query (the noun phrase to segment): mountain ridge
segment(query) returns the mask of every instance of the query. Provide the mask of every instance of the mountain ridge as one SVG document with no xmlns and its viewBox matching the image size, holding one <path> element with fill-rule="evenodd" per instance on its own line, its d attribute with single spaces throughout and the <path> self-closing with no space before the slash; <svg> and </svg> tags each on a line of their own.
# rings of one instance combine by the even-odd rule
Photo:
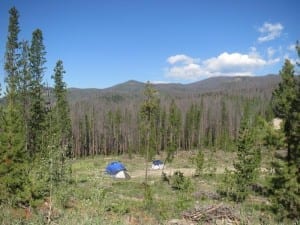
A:
<svg viewBox="0 0 300 225">
<path fill-rule="evenodd" d="M 153 83 L 153 87 L 164 96 L 173 97 L 178 97 L 182 98 L 195 95 L 220 92 L 224 93 L 239 92 L 242 94 L 243 90 L 251 90 L 264 91 L 267 89 L 272 89 L 280 82 L 280 76 L 272 74 L 262 76 L 235 76 L 227 77 L 225 76 L 213 77 L 198 81 L 186 84 L 176 83 Z M 122 83 L 106 88 L 101 89 L 99 88 L 68 88 L 68 94 L 70 101 L 84 100 L 88 101 L 95 98 L 99 99 L 104 98 L 106 99 L 111 98 L 116 98 L 120 100 L 128 97 L 131 98 L 140 98 L 143 94 L 146 83 L 134 80 L 129 80 Z"/>
<path fill-rule="evenodd" d="M 176 82 L 162 83 L 152 83 L 150 82 L 153 86 L 158 87 L 170 86 L 171 87 L 192 88 L 198 86 L 204 86 L 204 84 L 210 84 L 210 87 L 213 82 L 223 83 L 241 80 L 259 80 L 271 78 L 277 80 L 280 78 L 277 74 L 266 74 L 268 75 L 256 76 L 219 76 L 211 77 L 201 80 L 185 84 Z M 145 86 L 147 82 L 143 82 L 131 79 L 105 88 L 99 88 L 91 87 L 87 88 L 69 87 L 68 90 L 87 90 L 106 91 L 110 91 L 123 89 L 128 87 L 131 86 L 131 87 L 136 86 L 144 87 Z"/>
</svg>

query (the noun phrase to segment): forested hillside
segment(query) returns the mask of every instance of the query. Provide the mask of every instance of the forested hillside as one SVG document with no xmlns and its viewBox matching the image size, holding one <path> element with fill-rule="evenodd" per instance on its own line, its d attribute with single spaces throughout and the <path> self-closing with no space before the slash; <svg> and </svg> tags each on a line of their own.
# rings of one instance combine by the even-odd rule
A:
<svg viewBox="0 0 300 225">
<path fill-rule="evenodd" d="M 256 116 L 260 116 L 270 121 L 273 117 L 272 111 L 270 107 L 270 101 L 272 93 L 280 81 L 280 77 L 276 74 L 257 77 L 216 77 L 189 84 L 152 84 L 158 93 L 160 110 L 157 116 L 156 126 L 157 132 L 155 136 L 156 152 L 165 151 L 167 141 L 171 103 L 174 103 L 180 114 L 178 125 L 180 134 L 178 137 L 179 149 L 189 150 L 201 147 L 211 147 L 228 150 L 236 139 L 244 109 L 247 104 L 251 104 L 251 109 Z M 139 126 L 139 111 L 144 98 L 145 83 L 131 80 L 106 89 L 100 89 L 92 88 L 88 89 L 68 88 L 67 93 L 72 123 L 73 143 L 72 155 L 76 157 L 101 154 L 140 153 Z M 44 90 L 47 103 L 55 104 L 52 87 Z"/>
<path fill-rule="evenodd" d="M 175 103 L 180 115 L 179 124 L 178 148 L 187 150 L 202 147 L 213 147 L 226 150 L 236 139 L 243 110 L 247 104 L 251 104 L 251 110 L 257 115 L 271 120 L 272 115 L 269 103 L 274 89 L 279 84 L 280 78 L 277 74 L 258 77 L 216 77 L 189 84 L 154 84 L 153 88 L 157 90 L 160 102 L 158 115 L 156 115 L 156 127 L 157 131 L 155 136 L 156 150 L 158 152 L 165 150 L 170 124 L 169 124 L 171 101 Z M 138 129 L 139 125 L 139 109 L 144 97 L 145 84 L 137 81 L 130 81 L 105 89 L 83 89 L 69 88 L 68 97 L 71 109 L 74 144 L 74 156 L 102 154 L 116 154 L 132 152 L 139 152 L 140 140 Z"/>
</svg>

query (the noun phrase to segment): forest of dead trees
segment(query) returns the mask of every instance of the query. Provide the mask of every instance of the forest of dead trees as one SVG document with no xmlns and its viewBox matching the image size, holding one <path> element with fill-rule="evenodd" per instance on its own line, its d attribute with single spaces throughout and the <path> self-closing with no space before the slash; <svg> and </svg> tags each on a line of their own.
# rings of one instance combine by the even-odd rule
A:
<svg viewBox="0 0 300 225">
<path fill-rule="evenodd" d="M 155 115 L 155 132 L 153 136 L 157 153 L 165 150 L 168 145 L 171 132 L 177 131 L 176 140 L 178 149 L 189 150 L 204 148 L 212 148 L 224 150 L 230 150 L 237 137 L 244 108 L 247 104 L 251 104 L 252 113 L 263 118 L 272 118 L 272 112 L 269 104 L 273 90 L 279 82 L 278 76 L 270 76 L 253 78 L 247 77 L 241 77 L 231 78 L 222 83 L 222 78 L 212 78 L 210 82 L 220 83 L 221 87 L 230 85 L 228 89 L 222 89 L 218 90 L 207 87 L 204 91 L 200 87 L 188 88 L 181 92 L 174 93 L 174 88 L 167 88 L 161 84 L 152 86 L 159 92 L 159 107 Z M 73 156 L 86 156 L 100 154 L 140 153 L 141 149 L 141 140 L 139 129 L 140 125 L 140 109 L 144 96 L 143 92 L 146 84 L 135 82 L 126 83 L 120 88 L 116 87 L 112 90 L 94 90 L 86 93 L 81 89 L 70 90 L 69 96 L 73 132 Z M 176 111 L 176 124 L 170 124 L 174 111 Z"/>
</svg>

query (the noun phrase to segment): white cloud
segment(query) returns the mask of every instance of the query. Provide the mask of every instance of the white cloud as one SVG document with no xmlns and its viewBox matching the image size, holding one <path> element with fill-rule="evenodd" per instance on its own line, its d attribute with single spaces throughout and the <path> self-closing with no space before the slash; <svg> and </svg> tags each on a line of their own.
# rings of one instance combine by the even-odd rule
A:
<svg viewBox="0 0 300 225">
<path fill-rule="evenodd" d="M 258 38 L 258 42 L 260 43 L 273 40 L 274 39 L 280 36 L 283 29 L 284 29 L 283 25 L 279 23 L 275 23 L 273 24 L 265 22 L 262 27 L 261 26 L 258 30 L 261 34 L 262 35 Z"/>
<path fill-rule="evenodd" d="M 182 63 L 184 64 L 188 64 L 195 63 L 199 61 L 199 59 L 193 58 L 183 54 L 177 54 L 179 55 L 172 56 L 167 59 L 167 62 L 171 64 Z"/>
<path fill-rule="evenodd" d="M 169 66 L 166 70 L 166 76 L 177 79 L 186 80 L 196 80 L 202 78 L 217 76 L 249 76 L 254 75 L 256 71 L 263 68 L 280 62 L 280 57 L 274 58 L 275 49 L 269 48 L 268 51 L 268 59 L 263 59 L 253 46 L 248 54 L 243 54 L 235 52 L 233 53 L 224 52 L 216 57 L 212 57 L 205 60 L 196 62 L 195 59 L 186 55 L 178 55 L 172 56 L 167 59 Z"/>
<path fill-rule="evenodd" d="M 204 62 L 205 67 L 210 71 L 214 71 L 215 72 L 217 71 L 225 73 L 232 72 L 246 72 L 248 71 L 249 73 L 255 69 L 260 67 L 266 64 L 266 61 L 262 59 L 259 57 L 245 54 L 235 53 L 230 54 L 226 52 L 225 52 L 216 57 L 214 57 L 209 59 L 205 61 Z"/>
<path fill-rule="evenodd" d="M 194 58 L 184 55 L 186 57 L 178 57 L 178 55 L 169 57 L 167 61 L 169 62 L 170 66 L 166 70 L 166 76 L 178 79 L 195 80 L 201 78 L 216 76 L 234 76 L 253 75 L 256 70 L 261 68 L 264 66 L 278 62 L 279 59 L 274 59 L 264 60 L 258 53 L 255 48 L 251 48 L 251 52 L 249 54 L 233 53 L 229 53 L 225 52 L 216 57 L 213 57 L 197 63 L 195 63 L 195 60 L 184 60 L 184 63 L 175 65 L 174 61 L 177 62 L 182 62 L 181 58 L 182 59 L 192 59 Z"/>
<path fill-rule="evenodd" d="M 201 77 L 202 76 L 209 76 L 208 71 L 203 70 L 199 64 L 196 64 L 192 63 L 190 64 L 178 66 L 174 66 L 167 69 L 167 76 L 170 77 L 178 79 L 191 80 L 195 80 Z"/>
</svg>

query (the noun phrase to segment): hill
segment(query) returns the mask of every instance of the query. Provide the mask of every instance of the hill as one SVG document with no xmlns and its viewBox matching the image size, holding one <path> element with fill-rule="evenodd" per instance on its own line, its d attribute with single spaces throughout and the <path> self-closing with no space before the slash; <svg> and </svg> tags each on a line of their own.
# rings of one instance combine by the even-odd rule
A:
<svg viewBox="0 0 300 225">
<path fill-rule="evenodd" d="M 168 83 L 153 84 L 154 88 L 160 92 L 163 96 L 167 96 L 171 98 L 181 98 L 200 95 L 198 94 L 218 93 L 216 92 L 227 94 L 245 94 L 245 90 L 249 94 L 259 91 L 269 94 L 280 81 L 280 77 L 276 75 L 266 75 L 268 76 L 246 77 L 241 76 L 239 77 L 215 77 L 188 84 Z M 102 98 L 109 99 L 120 98 L 124 100 L 129 96 L 133 101 L 132 97 L 139 99 L 143 94 L 145 83 L 132 80 L 104 89 L 95 89 L 97 88 L 84 89 L 72 88 L 68 89 L 69 99 L 71 103 L 84 100 L 91 101 L 96 99 L 100 100 Z"/>
</svg>

